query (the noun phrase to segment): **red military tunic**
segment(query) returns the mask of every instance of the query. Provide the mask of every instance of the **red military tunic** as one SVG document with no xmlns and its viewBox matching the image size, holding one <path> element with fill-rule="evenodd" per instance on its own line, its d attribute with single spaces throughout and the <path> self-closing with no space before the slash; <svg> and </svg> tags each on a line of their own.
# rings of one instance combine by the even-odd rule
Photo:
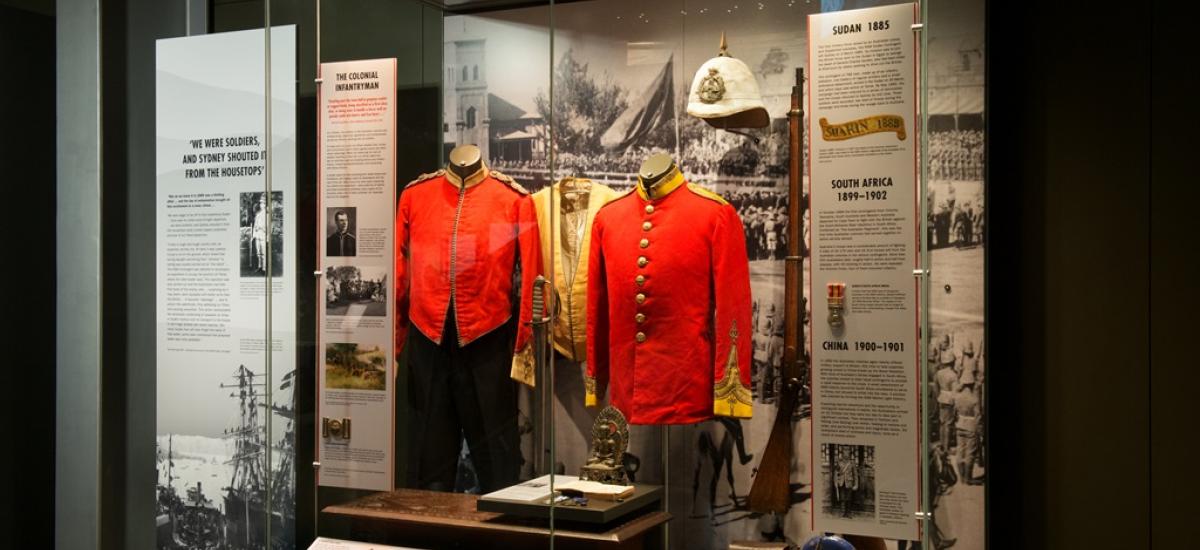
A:
<svg viewBox="0 0 1200 550">
<path fill-rule="evenodd" d="M 441 343 L 448 309 L 453 299 L 459 346 L 464 346 L 508 322 L 513 312 L 513 276 L 519 261 L 521 276 L 519 322 L 515 350 L 523 350 L 530 340 L 532 306 L 528 297 L 541 266 L 536 216 L 529 194 L 510 178 L 485 169 L 465 181 L 444 170 L 423 176 L 407 185 L 400 197 L 396 224 L 395 282 L 397 311 L 395 339 L 397 354 L 401 350 L 409 323 L 434 342 Z"/>
<path fill-rule="evenodd" d="M 638 184 L 636 193 L 629 193 L 605 205 L 595 217 L 589 256 L 587 404 L 593 406 L 611 385 L 611 401 L 633 424 L 688 424 L 710 419 L 714 414 L 742 418 L 751 417 L 750 375 L 752 326 L 749 269 L 742 223 L 734 208 L 713 192 L 688 184 L 679 172 L 654 188 L 652 198 Z"/>
</svg>

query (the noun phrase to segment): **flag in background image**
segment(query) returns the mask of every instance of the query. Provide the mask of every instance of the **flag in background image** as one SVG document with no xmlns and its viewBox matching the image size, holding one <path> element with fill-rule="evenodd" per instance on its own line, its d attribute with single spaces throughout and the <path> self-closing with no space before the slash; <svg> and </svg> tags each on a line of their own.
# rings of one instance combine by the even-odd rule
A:
<svg viewBox="0 0 1200 550">
<path fill-rule="evenodd" d="M 672 55 L 644 93 L 634 98 L 626 109 L 601 136 L 600 143 L 606 150 L 619 151 L 627 148 L 635 142 L 650 133 L 661 124 L 674 120 L 675 114 L 674 110 L 673 59 Z"/>
</svg>

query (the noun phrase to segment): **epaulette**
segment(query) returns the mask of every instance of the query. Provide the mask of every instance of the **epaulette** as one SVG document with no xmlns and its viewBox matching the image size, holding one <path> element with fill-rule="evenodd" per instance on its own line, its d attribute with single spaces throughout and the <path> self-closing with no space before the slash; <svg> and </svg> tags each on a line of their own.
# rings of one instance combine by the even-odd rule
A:
<svg viewBox="0 0 1200 550">
<path fill-rule="evenodd" d="M 688 189 L 697 195 L 714 201 L 722 205 L 730 204 L 725 199 L 715 192 L 690 182 L 689 181 L 686 185 Z"/>
<path fill-rule="evenodd" d="M 607 206 L 615 203 L 619 200 L 634 193 L 636 189 L 636 183 L 635 186 L 629 188 L 629 189 L 617 193 L 610 199 L 598 208 L 602 209 Z"/>
<path fill-rule="evenodd" d="M 405 188 L 412 186 L 419 183 L 445 175 L 446 172 L 445 169 L 440 169 L 434 172 L 422 174 L 415 179 L 406 184 Z"/>
<path fill-rule="evenodd" d="M 493 178 L 506 184 L 521 194 L 526 195 L 530 194 L 528 190 L 515 181 L 513 178 L 498 171 L 493 170 L 489 172 Z"/>
</svg>

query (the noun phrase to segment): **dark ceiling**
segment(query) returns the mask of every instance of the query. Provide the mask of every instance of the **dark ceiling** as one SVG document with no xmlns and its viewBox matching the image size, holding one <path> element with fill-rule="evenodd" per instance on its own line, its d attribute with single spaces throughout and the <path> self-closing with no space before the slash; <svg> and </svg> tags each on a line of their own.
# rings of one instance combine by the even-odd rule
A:
<svg viewBox="0 0 1200 550">
<path fill-rule="evenodd" d="M 55 14 L 55 0 L 0 0 L 0 6 L 4 6 L 27 11 L 51 16 Z"/>
</svg>

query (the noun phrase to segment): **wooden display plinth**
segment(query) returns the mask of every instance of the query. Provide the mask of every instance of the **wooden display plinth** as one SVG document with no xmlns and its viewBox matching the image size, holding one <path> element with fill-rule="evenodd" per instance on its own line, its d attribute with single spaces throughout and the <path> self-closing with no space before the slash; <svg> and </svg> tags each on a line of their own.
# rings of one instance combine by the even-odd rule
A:
<svg viewBox="0 0 1200 550">
<path fill-rule="evenodd" d="M 321 535 L 348 540 L 427 548 L 544 548 L 549 546 L 551 530 L 546 520 L 519 518 L 503 514 L 476 510 L 479 496 L 408 489 L 402 489 L 372 495 L 340 505 L 328 506 L 322 510 Z M 655 549 L 661 547 L 661 528 L 671 517 L 667 512 L 649 510 L 635 513 L 607 525 L 601 525 L 555 520 L 554 547 L 568 549 Z"/>
</svg>

